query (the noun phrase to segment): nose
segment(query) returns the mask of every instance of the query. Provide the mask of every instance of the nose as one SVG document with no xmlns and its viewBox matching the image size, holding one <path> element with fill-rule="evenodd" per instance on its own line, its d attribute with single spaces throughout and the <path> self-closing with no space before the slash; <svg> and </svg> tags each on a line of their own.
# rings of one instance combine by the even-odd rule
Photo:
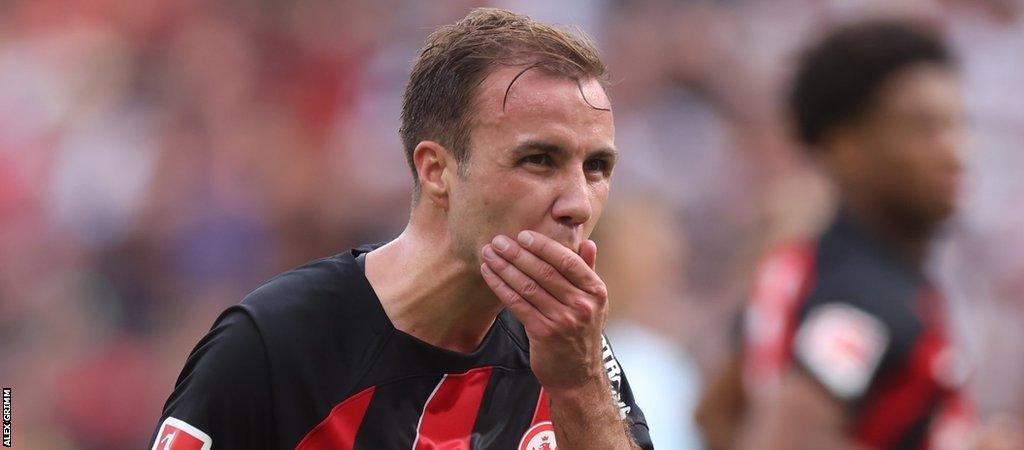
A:
<svg viewBox="0 0 1024 450">
<path fill-rule="evenodd" d="M 559 192 L 552 209 L 552 214 L 557 222 L 568 227 L 574 227 L 588 222 L 592 216 L 591 189 L 585 174 L 581 167 L 579 171 L 570 171 L 559 185 Z"/>
</svg>

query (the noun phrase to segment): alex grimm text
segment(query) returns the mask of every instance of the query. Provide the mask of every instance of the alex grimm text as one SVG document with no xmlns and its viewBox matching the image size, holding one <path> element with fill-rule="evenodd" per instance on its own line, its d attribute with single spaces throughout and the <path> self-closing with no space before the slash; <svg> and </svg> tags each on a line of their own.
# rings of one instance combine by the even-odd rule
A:
<svg viewBox="0 0 1024 450">
<path fill-rule="evenodd" d="M 11 404 L 12 400 L 12 388 L 5 387 L 2 391 L 2 412 L 3 428 L 2 441 L 4 447 L 12 447 L 12 437 L 11 426 L 12 408 Z"/>
</svg>

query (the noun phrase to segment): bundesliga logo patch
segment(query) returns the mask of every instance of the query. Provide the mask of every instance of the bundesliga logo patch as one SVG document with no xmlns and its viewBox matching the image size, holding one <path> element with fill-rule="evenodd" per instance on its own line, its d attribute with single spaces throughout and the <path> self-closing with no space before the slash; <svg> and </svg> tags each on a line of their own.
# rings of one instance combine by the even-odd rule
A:
<svg viewBox="0 0 1024 450">
<path fill-rule="evenodd" d="M 169 416 L 161 425 L 160 430 L 151 450 L 210 450 L 212 445 L 212 441 L 209 435 L 183 421 Z"/>
<path fill-rule="evenodd" d="M 524 435 L 518 447 L 519 450 L 557 450 L 557 445 L 552 422 L 548 421 L 544 421 L 532 426 Z"/>
<path fill-rule="evenodd" d="M 864 394 L 881 361 L 889 342 L 888 330 L 879 319 L 851 305 L 840 303 L 829 303 L 814 308 L 796 333 L 795 342 L 795 354 L 820 381 L 838 397 L 849 400 L 858 398 Z"/>
</svg>

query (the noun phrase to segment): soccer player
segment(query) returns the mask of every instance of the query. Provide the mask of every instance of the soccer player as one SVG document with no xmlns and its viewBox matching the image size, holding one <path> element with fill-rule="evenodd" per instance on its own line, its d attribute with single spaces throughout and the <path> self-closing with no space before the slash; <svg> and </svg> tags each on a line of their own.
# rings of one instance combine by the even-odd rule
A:
<svg viewBox="0 0 1024 450">
<path fill-rule="evenodd" d="M 153 449 L 520 449 L 601 449 L 652 448 L 643 414 L 634 402 L 628 383 L 602 333 L 608 302 L 605 283 L 594 272 L 597 247 L 588 238 L 606 202 L 616 156 L 611 107 L 604 87 L 605 67 L 590 40 L 506 11 L 479 8 L 457 23 L 434 31 L 415 60 L 404 97 L 400 131 L 415 185 L 411 218 L 402 235 L 382 246 L 366 246 L 313 262 L 272 279 L 223 313 L 190 355 L 166 405 L 151 445 Z"/>
<path fill-rule="evenodd" d="M 770 253 L 758 271 L 746 314 L 742 368 L 747 426 L 739 448 L 758 449 L 970 449 L 974 417 L 961 392 L 967 371 L 951 340 L 944 299 L 922 270 L 928 246 L 939 224 L 955 210 L 960 184 L 964 116 L 953 57 L 940 39 L 925 29 L 894 21 L 870 21 L 840 27 L 808 50 L 800 61 L 788 98 L 799 138 L 837 188 L 841 206 L 831 226 L 813 241 L 788 244 Z M 974 448 L 1005 448 L 994 438 Z"/>
</svg>

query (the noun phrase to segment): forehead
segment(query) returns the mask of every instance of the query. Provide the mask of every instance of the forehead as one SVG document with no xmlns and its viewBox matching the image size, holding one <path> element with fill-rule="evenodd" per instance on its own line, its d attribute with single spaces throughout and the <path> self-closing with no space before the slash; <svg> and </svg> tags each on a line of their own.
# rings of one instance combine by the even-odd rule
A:
<svg viewBox="0 0 1024 450">
<path fill-rule="evenodd" d="M 933 64 L 922 64 L 907 69 L 897 74 L 883 86 L 878 99 L 878 106 L 890 112 L 915 112 L 923 109 L 927 110 L 956 112 L 961 106 L 959 84 L 956 74 L 949 68 Z"/>
<path fill-rule="evenodd" d="M 475 132 L 483 133 L 522 132 L 524 128 L 540 133 L 573 134 L 577 138 L 589 141 L 612 141 L 614 133 L 613 120 L 610 102 L 604 89 L 596 79 L 575 80 L 569 77 L 547 74 L 538 69 L 530 69 L 523 72 L 524 66 L 503 66 L 491 73 L 480 86 L 475 99 Z M 612 142 L 596 142 L 592 145 L 603 145 L 610 146 Z"/>
</svg>

